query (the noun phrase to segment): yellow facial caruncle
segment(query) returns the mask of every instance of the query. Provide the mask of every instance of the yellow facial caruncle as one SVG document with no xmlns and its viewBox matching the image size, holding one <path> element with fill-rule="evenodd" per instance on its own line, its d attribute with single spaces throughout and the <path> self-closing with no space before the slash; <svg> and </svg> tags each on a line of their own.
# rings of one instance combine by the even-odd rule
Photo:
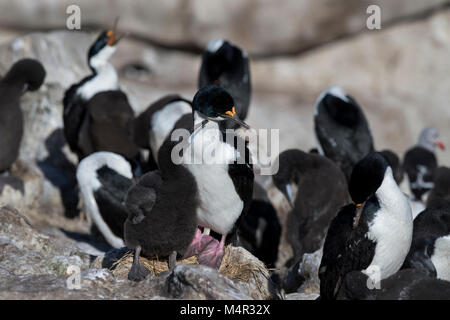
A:
<svg viewBox="0 0 450 320">
<path fill-rule="evenodd" d="M 231 117 L 234 117 L 236 114 L 235 107 L 233 106 L 231 111 L 230 111 L 225 112 L 225 114 Z"/>
</svg>

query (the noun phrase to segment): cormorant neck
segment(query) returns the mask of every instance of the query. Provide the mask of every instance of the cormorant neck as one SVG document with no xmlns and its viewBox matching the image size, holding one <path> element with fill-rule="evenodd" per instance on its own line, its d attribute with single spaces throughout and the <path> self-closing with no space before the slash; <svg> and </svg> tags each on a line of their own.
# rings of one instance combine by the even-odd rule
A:
<svg viewBox="0 0 450 320">
<path fill-rule="evenodd" d="M 383 181 L 381 185 L 376 192 L 376 196 L 383 205 L 384 206 L 393 206 L 395 207 L 398 201 L 400 196 L 403 196 L 403 194 L 399 188 L 394 178 L 393 177 L 392 170 L 389 166 L 386 170 Z"/>
</svg>

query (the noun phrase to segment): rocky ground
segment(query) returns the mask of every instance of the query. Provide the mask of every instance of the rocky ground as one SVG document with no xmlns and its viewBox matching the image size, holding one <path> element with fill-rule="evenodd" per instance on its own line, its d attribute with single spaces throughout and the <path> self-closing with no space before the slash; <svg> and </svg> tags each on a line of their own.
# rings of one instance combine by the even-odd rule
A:
<svg viewBox="0 0 450 320">
<path fill-rule="evenodd" d="M 273 1 L 263 1 L 265 6 L 250 0 L 235 2 L 219 1 L 213 5 L 208 1 L 148 1 L 125 7 L 122 1 L 108 1 L 109 11 L 97 10 L 107 1 L 78 1 L 82 7 L 84 28 L 82 32 L 62 31 L 65 24 L 65 9 L 70 1 L 55 1 L 26 2 L 1 0 L 0 5 L 0 76 L 21 57 L 32 57 L 40 60 L 48 71 L 44 86 L 38 92 L 25 94 L 22 104 L 26 128 L 19 159 L 12 169 L 12 176 L 19 177 L 24 183 L 0 184 L 0 298 L 37 299 L 50 298 L 93 299 L 164 299 L 168 298 L 223 299 L 269 298 L 312 299 L 317 297 L 318 285 L 316 274 L 320 252 L 305 256 L 299 268 L 306 281 L 296 293 L 286 296 L 275 290 L 264 276 L 241 279 L 196 265 L 180 265 L 172 272 L 164 272 L 138 284 L 128 282 L 106 259 L 121 257 L 90 231 L 90 224 L 82 211 L 75 179 L 76 161 L 65 143 L 62 131 L 62 99 L 64 90 L 87 74 L 86 51 L 97 32 L 86 32 L 109 26 L 120 11 L 122 29 L 133 34 L 120 44 L 112 62 L 120 74 L 121 84 L 137 114 L 162 95 L 177 92 L 190 99 L 195 92 L 202 48 L 211 37 L 223 36 L 245 47 L 250 52 L 254 92 L 248 122 L 255 128 L 280 128 L 280 151 L 293 147 L 307 150 L 315 145 L 313 131 L 313 104 L 320 91 L 333 84 L 340 84 L 361 103 L 371 126 L 377 149 L 391 148 L 400 155 L 413 144 L 424 126 L 433 126 L 439 129 L 443 140 L 448 143 L 450 136 L 448 98 L 450 63 L 450 11 L 447 1 L 327 1 L 279 1 L 274 9 Z M 370 31 L 365 28 L 365 9 L 370 2 L 382 7 L 382 30 Z M 266 187 L 284 225 L 288 208 L 274 189 L 269 177 L 257 177 Z M 67 268 L 70 264 L 81 270 L 81 289 L 71 291 L 67 286 Z M 276 272 L 285 275 L 283 264 L 290 258 L 291 250 L 283 235 Z M 233 261 L 248 260 L 267 276 L 267 269 L 246 252 L 236 248 Z M 450 153 L 439 153 L 438 158 L 442 164 L 450 164 Z M 292 22 L 281 27 L 280 21 Z"/>
</svg>

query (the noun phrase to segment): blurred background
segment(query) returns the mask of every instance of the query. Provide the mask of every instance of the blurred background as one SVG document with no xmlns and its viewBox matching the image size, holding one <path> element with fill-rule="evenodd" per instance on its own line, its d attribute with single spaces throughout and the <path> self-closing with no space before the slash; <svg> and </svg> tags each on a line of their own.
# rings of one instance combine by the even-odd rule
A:
<svg viewBox="0 0 450 320">
<path fill-rule="evenodd" d="M 280 152 L 288 148 L 299 148 L 306 151 L 315 146 L 313 123 L 314 103 L 321 91 L 334 84 L 340 85 L 359 102 L 370 124 L 376 149 L 392 148 L 402 159 L 405 151 L 415 144 L 422 129 L 428 126 L 438 128 L 444 143 L 450 147 L 450 1 L 440 0 L 147 0 L 34 0 L 0 0 L 0 76 L 4 74 L 14 62 L 24 57 L 40 59 L 47 71 L 45 85 L 37 92 L 25 94 L 22 104 L 25 118 L 25 131 L 19 159 L 14 165 L 12 174 L 23 179 L 25 193 L 0 185 L 0 204 L 9 204 L 25 213 L 34 224 L 48 229 L 47 233 L 86 242 L 89 226 L 80 216 L 80 207 L 75 177 L 76 161 L 66 145 L 62 131 L 62 99 L 66 89 L 90 73 L 87 63 L 87 50 L 100 31 L 112 27 L 116 17 L 120 17 L 119 30 L 130 35 L 120 43 L 112 61 L 120 76 L 120 83 L 137 114 L 163 95 L 177 92 L 189 100 L 195 95 L 203 47 L 213 38 L 225 38 L 248 51 L 251 61 L 252 100 L 247 121 L 252 127 L 280 129 Z M 67 7 L 77 4 L 81 11 L 81 30 L 67 30 Z M 381 10 L 381 30 L 368 30 L 366 23 L 370 15 L 365 12 L 370 5 L 378 5 Z M 450 166 L 450 152 L 436 151 L 439 163 Z M 281 251 L 280 264 L 289 256 L 289 249 Z M 90 253 L 105 249 L 89 247 Z M 283 213 L 280 218 L 283 225 L 285 217 Z"/>
<path fill-rule="evenodd" d="M 195 93 L 201 53 L 206 43 L 212 38 L 223 37 L 247 50 L 252 60 L 251 69 L 254 92 L 249 122 L 258 128 L 281 128 L 281 149 L 296 147 L 307 149 L 314 146 L 313 127 L 313 104 L 320 92 L 330 85 L 339 84 L 361 104 L 369 120 L 377 149 L 389 147 L 401 155 L 414 143 L 423 127 L 434 126 L 440 130 L 444 143 L 450 136 L 448 100 L 449 96 L 450 2 L 442 0 L 283 0 L 279 1 L 263 0 L 182 0 L 148 1 L 100 0 L 94 1 L 40 0 L 31 2 L 23 0 L 0 0 L 1 74 L 10 64 L 11 59 L 19 59 L 21 54 L 35 56 L 44 62 L 48 70 L 47 84 L 60 84 L 64 89 L 88 73 L 85 58 L 88 46 L 98 31 L 112 26 L 115 18 L 120 17 L 119 30 L 131 33 L 127 40 L 121 43 L 113 61 L 122 78 L 122 84 L 139 111 L 161 95 L 170 92 L 179 92 L 189 98 Z M 73 3 L 81 8 L 81 31 L 66 31 L 66 8 Z M 367 30 L 367 7 L 373 3 L 381 7 L 381 30 Z M 46 32 L 37 36 L 26 36 L 23 43 L 13 41 L 18 37 L 37 32 Z M 440 153 L 438 158 L 450 165 L 450 156 Z"/>
</svg>

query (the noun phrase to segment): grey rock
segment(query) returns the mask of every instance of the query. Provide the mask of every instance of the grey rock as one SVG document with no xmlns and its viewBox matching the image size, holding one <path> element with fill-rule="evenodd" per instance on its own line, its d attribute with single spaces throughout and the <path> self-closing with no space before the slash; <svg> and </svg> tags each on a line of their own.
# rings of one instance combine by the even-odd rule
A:
<svg viewBox="0 0 450 320">
<path fill-rule="evenodd" d="M 200 265 L 196 265 L 178 264 L 167 278 L 165 284 L 168 297 L 178 299 L 192 299 L 196 300 L 201 299 L 228 300 L 253 299 L 248 293 L 247 287 L 242 284 L 237 283 L 228 278 L 212 268 Z"/>
</svg>

